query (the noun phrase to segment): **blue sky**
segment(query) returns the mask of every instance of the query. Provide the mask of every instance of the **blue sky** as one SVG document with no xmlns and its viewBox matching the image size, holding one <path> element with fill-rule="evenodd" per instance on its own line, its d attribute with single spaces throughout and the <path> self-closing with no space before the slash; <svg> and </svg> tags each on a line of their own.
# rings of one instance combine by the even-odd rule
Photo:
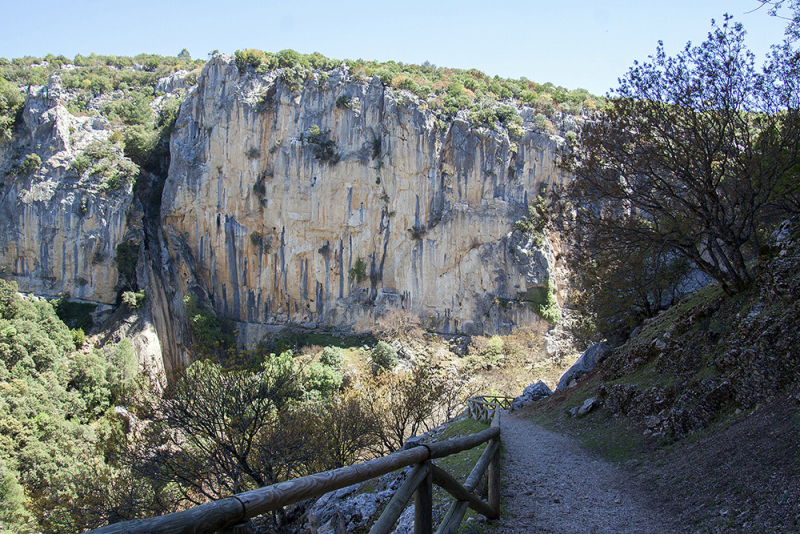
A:
<svg viewBox="0 0 800 534">
<path fill-rule="evenodd" d="M 541 83 L 549 81 L 571 89 L 581 87 L 603 95 L 636 60 L 644 60 L 655 51 L 658 39 L 663 40 L 669 54 L 677 53 L 688 41 L 699 42 L 707 36 L 712 18 L 720 21 L 726 11 L 746 26 L 750 48 L 760 57 L 782 38 L 785 22 L 768 16 L 765 9 L 745 14 L 759 6 L 758 0 L 679 0 L 652 2 L 644 0 L 585 1 L 581 0 L 518 1 L 426 0 L 387 1 L 343 0 L 306 0 L 280 1 L 230 0 L 225 2 L 152 0 L 120 2 L 41 0 L 34 3 L 10 2 L 3 8 L 4 22 L 0 38 L 0 56 L 8 58 L 51 53 L 72 57 L 88 53 L 128 55 L 144 52 L 175 56 L 185 47 L 194 58 L 206 58 L 213 49 L 232 54 L 236 49 L 257 48 L 274 52 L 288 47 L 304 53 L 318 52 L 339 59 L 371 59 L 421 63 L 427 60 L 439 66 L 478 69 L 490 75 L 518 78 L 523 76 Z"/>
</svg>

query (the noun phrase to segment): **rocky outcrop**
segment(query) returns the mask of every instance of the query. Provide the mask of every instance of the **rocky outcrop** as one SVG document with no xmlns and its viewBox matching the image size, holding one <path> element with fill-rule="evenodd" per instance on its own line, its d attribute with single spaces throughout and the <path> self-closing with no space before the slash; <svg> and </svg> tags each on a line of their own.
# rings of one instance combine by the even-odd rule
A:
<svg viewBox="0 0 800 534">
<path fill-rule="evenodd" d="M 521 395 L 515 398 L 512 404 L 512 411 L 519 409 L 530 403 L 546 398 L 554 393 L 544 382 L 540 381 L 526 387 Z"/>
<path fill-rule="evenodd" d="M 611 346 L 605 342 L 601 342 L 593 345 L 587 349 L 575 363 L 560 378 L 557 386 L 556 391 L 563 389 L 569 386 L 572 381 L 578 379 L 596 367 L 601 362 L 611 354 L 612 350 Z"/>
<path fill-rule="evenodd" d="M 363 317 L 372 317 L 392 308 L 402 308 L 424 317 L 427 326 L 441 332 L 482 333 L 508 331 L 514 323 L 537 320 L 528 305 L 530 289 L 548 284 L 555 261 L 551 250 L 534 248 L 527 237 L 512 231 L 514 221 L 526 214 L 527 202 L 543 187 L 564 179 L 556 167 L 558 141 L 533 129 L 531 109 L 522 112 L 526 128 L 523 138 L 510 139 L 507 132 L 473 127 L 462 114 L 451 123 L 440 123 L 417 96 L 384 87 L 377 78 L 363 82 L 353 81 L 345 67 L 330 72 L 324 79 L 314 75 L 298 86 L 277 72 L 262 75 L 240 74 L 231 58 L 216 54 L 208 63 L 182 106 L 172 141 L 170 173 L 164 191 L 161 215 L 175 291 L 205 293 L 220 314 L 241 322 L 240 332 L 264 333 L 264 325 L 300 324 L 346 326 Z"/>
<path fill-rule="evenodd" d="M 112 190 L 104 187 L 98 177 L 79 173 L 73 165 L 75 158 L 93 143 L 106 143 L 111 132 L 109 123 L 102 116 L 75 117 L 63 105 L 60 80 L 57 74 L 51 78 L 49 85 L 30 89 L 25 106 L 23 135 L 0 147 L 0 172 L 3 182 L 0 192 L 0 264 L 8 277 L 18 282 L 21 291 L 49 297 L 68 291 L 75 299 L 112 305 L 116 300 L 117 270 L 115 259 L 117 245 L 123 241 L 128 231 L 128 211 L 133 201 L 131 183 Z"/>
</svg>

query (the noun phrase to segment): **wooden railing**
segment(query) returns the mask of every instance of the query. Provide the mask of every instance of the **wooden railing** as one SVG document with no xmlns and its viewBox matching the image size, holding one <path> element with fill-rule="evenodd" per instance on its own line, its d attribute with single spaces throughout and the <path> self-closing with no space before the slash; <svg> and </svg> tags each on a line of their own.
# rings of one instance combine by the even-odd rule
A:
<svg viewBox="0 0 800 534">
<path fill-rule="evenodd" d="M 497 408 L 506 409 L 510 409 L 514 399 L 512 397 L 496 396 L 481 396 L 469 398 L 467 412 L 469 417 L 480 422 L 488 423 L 491 419 Z"/>
<path fill-rule="evenodd" d="M 389 502 L 383 513 L 370 530 L 370 534 L 388 534 L 413 495 L 415 499 L 415 534 L 432 534 L 432 484 L 438 485 L 455 498 L 435 534 L 449 534 L 457 529 L 467 509 L 471 508 L 489 518 L 499 518 L 500 501 L 499 441 L 500 437 L 499 410 L 495 410 L 490 428 L 477 433 L 430 444 L 421 444 L 363 463 L 311 475 L 238 494 L 234 496 L 205 504 L 183 511 L 156 517 L 118 523 L 90 531 L 91 534 L 171 534 L 250 533 L 246 523 L 250 519 L 282 507 L 377 477 L 407 466 L 415 465 L 408 477 Z M 430 461 L 448 456 L 476 447 L 489 442 L 463 486 L 449 474 Z M 488 468 L 488 502 L 480 499 L 473 492 Z"/>
</svg>

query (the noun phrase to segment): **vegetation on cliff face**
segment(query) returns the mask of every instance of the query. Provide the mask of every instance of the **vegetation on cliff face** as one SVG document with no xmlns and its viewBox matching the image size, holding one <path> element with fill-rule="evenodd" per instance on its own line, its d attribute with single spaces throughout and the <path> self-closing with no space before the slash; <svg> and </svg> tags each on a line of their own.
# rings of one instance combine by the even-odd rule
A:
<svg viewBox="0 0 800 534">
<path fill-rule="evenodd" d="M 14 126 L 20 119 L 24 102 L 24 97 L 17 87 L 10 83 L 0 74 L 0 143 L 11 140 Z"/>
<path fill-rule="evenodd" d="M 193 84 L 204 61 L 193 61 L 185 54 L 175 57 L 141 54 L 135 57 L 90 55 L 71 59 L 51 54 L 43 58 L 26 57 L 10 60 L 0 57 L 0 142 L 12 139 L 14 130 L 21 121 L 24 96 L 19 88 L 37 85 L 48 85 L 51 74 L 59 73 L 61 93 L 57 96 L 72 114 L 77 116 L 102 115 L 110 121 L 116 132 L 111 135 L 109 146 L 95 145 L 93 154 L 79 154 L 74 169 L 80 176 L 85 171 L 103 178 L 103 189 L 113 191 L 132 182 L 137 176 L 140 168 L 157 175 L 165 172 L 168 164 L 168 141 L 185 86 Z M 158 81 L 180 71 L 178 88 L 167 86 L 159 88 Z M 118 151 L 131 160 L 122 159 Z"/>
<path fill-rule="evenodd" d="M 505 126 L 513 137 L 522 135 L 522 120 L 514 106 L 528 106 L 535 110 L 538 128 L 553 131 L 553 121 L 559 112 L 574 115 L 605 108 L 607 104 L 605 97 L 593 95 L 584 89 L 569 90 L 549 82 L 542 84 L 523 78 L 516 80 L 489 76 L 475 69 L 468 70 L 443 68 L 427 63 L 419 65 L 391 61 L 339 60 L 328 58 L 318 53 L 301 54 L 292 50 L 284 50 L 274 54 L 255 49 L 236 50 L 235 61 L 241 73 L 250 72 L 263 74 L 280 68 L 283 81 L 312 79 L 314 70 L 322 72 L 317 82 L 324 88 L 327 78 L 326 72 L 346 64 L 354 81 L 364 81 L 377 76 L 383 85 L 392 89 L 409 91 L 418 97 L 426 107 L 436 112 L 440 119 L 450 119 L 460 110 L 468 110 L 468 116 L 473 125 L 494 128 L 496 124 Z M 340 107 L 348 107 L 349 101 L 341 100 Z"/>
</svg>

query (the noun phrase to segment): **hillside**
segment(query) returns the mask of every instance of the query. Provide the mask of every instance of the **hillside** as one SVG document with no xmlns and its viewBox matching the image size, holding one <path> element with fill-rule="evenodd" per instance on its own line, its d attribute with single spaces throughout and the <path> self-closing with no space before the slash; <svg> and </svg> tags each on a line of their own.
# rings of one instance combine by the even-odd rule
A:
<svg viewBox="0 0 800 534">
<path fill-rule="evenodd" d="M 567 272 L 570 236 L 553 231 L 556 218 L 620 213 L 623 233 L 596 236 L 575 269 L 600 265 L 594 288 L 646 298 L 642 310 L 626 305 L 612 340 L 625 340 L 633 325 L 647 319 L 591 373 L 523 412 L 535 421 L 569 434 L 629 470 L 638 483 L 663 496 L 663 505 L 695 531 L 793 531 L 800 521 L 798 312 L 800 253 L 796 223 L 782 224 L 767 247 L 760 235 L 797 206 L 776 208 L 782 191 L 791 205 L 797 163 L 790 158 L 769 190 L 748 174 L 724 175 L 748 165 L 725 165 L 739 139 L 697 165 L 719 184 L 701 192 L 699 203 L 737 193 L 714 213 L 738 213 L 749 187 L 762 190 L 763 217 L 743 220 L 750 240 L 731 242 L 749 282 L 729 287 L 712 284 L 693 292 L 637 283 L 636 275 L 661 282 L 658 269 L 676 262 L 676 251 L 635 240 L 620 247 L 621 235 L 641 235 L 666 224 L 666 237 L 682 231 L 697 244 L 695 267 L 722 238 L 712 232 L 703 238 L 677 213 L 629 221 L 647 210 L 628 207 L 634 192 L 613 169 L 606 176 L 626 202 L 603 198 L 549 214 L 548 194 L 583 177 L 595 178 L 596 168 L 562 165 L 597 111 L 610 104 L 583 91 L 435 66 L 333 60 L 317 54 L 244 50 L 230 56 L 214 52 L 208 61 L 143 55 L 0 59 L 0 449 L 0 519 L 21 532 L 81 531 L 109 522 L 166 513 L 269 484 L 379 456 L 400 449 L 406 440 L 451 420 L 474 393 L 514 395 L 540 379 L 552 387 L 577 357 L 568 331 L 582 326 L 578 283 Z M 796 125 L 788 121 L 749 130 L 760 147 Z M 298 519 L 297 510 L 262 518 L 264 531 L 279 531 Z M 755 120 L 793 114 L 732 111 L 731 115 Z M 626 147 L 654 146 L 623 127 Z M 678 271 L 666 284 L 682 286 L 688 271 Z M 665 180 L 637 183 L 647 195 Z M 684 205 L 681 194 L 657 205 Z M 591 399 L 594 410 L 575 415 Z M 723 216 L 711 226 L 728 230 Z M 605 335 L 599 321 L 590 335 Z M 114 486 L 113 499 L 98 497 Z"/>
<path fill-rule="evenodd" d="M 785 224 L 777 234 L 778 241 L 759 258 L 754 286 L 734 298 L 725 297 L 716 285 L 706 287 L 648 322 L 629 341 L 617 349 L 596 370 L 582 378 L 575 387 L 565 389 L 525 410 L 532 420 L 574 436 L 598 454 L 627 466 L 636 480 L 662 496 L 663 502 L 693 532 L 796 532 L 800 527 L 800 360 L 797 345 L 800 335 L 797 319 L 800 308 L 800 255 L 798 226 Z M 567 413 L 590 398 L 598 399 L 602 405 L 584 416 L 574 417 Z"/>
<path fill-rule="evenodd" d="M 587 111 L 603 106 L 604 100 L 549 84 L 490 78 L 479 72 L 390 63 L 339 61 L 285 51 L 274 55 L 251 50 L 203 61 L 147 55 L 0 59 L 0 247 L 4 300 L 26 310 L 34 303 L 42 326 L 4 322 L 0 371 L 1 525 L 22 532 L 78 531 L 121 520 L 172 511 L 243 490 L 385 454 L 457 413 L 475 390 L 515 394 L 542 369 L 555 377 L 573 355 L 567 343 L 545 349 L 545 332 L 559 313 L 557 242 L 534 230 L 532 206 L 549 186 L 566 178 L 554 163 Z M 41 330 L 57 332 L 58 343 L 45 343 Z M 109 499 L 97 499 L 106 484 L 116 489 Z"/>
<path fill-rule="evenodd" d="M 187 295 L 196 310 L 230 321 L 239 345 L 250 347 L 289 326 L 348 330 L 398 307 L 420 317 L 428 330 L 454 334 L 481 335 L 510 332 L 515 326 L 557 317 L 558 243 L 516 229 L 538 197 L 567 177 L 555 164 L 560 150 L 573 140 L 585 113 L 604 107 L 605 99 L 546 83 L 491 78 L 478 71 L 403 64 L 337 60 L 287 50 L 274 54 L 244 49 L 233 57 L 215 53 L 209 61 L 142 55 L 133 58 L 110 56 L 23 58 L 0 61 L 3 94 L 0 169 L 2 176 L 0 263 L 23 291 L 52 298 L 62 294 L 95 308 L 93 319 L 99 322 L 119 305 L 125 292 L 141 294 L 144 322 L 158 342 L 142 363 L 158 355 L 159 367 L 169 370 L 191 362 L 199 339 L 214 340 L 215 332 L 200 332 L 190 324 Z"/>
</svg>

